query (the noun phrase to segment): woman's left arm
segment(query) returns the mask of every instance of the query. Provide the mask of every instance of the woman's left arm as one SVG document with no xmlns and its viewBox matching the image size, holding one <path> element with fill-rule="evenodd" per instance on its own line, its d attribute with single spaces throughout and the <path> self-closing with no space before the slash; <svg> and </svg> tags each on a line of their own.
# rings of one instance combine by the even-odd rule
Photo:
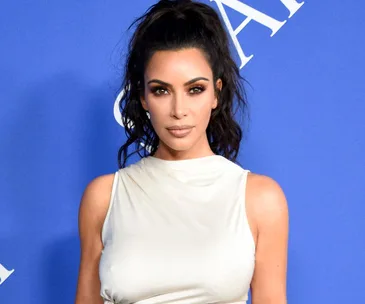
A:
<svg viewBox="0 0 365 304">
<path fill-rule="evenodd" d="M 286 293 L 287 259 L 289 218 L 288 209 L 286 198 L 279 184 L 271 178 L 263 175 L 255 175 L 253 184 L 255 191 L 252 202 L 252 207 L 257 234 L 256 243 L 256 257 L 254 274 L 251 284 L 251 288 L 252 304 L 287 304 Z"/>
</svg>

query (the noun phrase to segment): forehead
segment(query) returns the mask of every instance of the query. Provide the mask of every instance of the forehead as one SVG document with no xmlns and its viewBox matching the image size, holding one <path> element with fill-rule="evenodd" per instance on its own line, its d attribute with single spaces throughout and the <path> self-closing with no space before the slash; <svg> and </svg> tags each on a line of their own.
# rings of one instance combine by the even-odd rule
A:
<svg viewBox="0 0 365 304">
<path fill-rule="evenodd" d="M 210 79 L 212 78 L 212 71 L 208 62 L 202 51 L 196 48 L 190 48 L 188 49 L 161 51 L 156 51 L 152 56 L 145 70 L 145 78 L 149 79 L 154 78 L 158 78 L 172 81 L 180 78 L 185 80 L 194 78 L 195 77 L 203 76 Z"/>
</svg>

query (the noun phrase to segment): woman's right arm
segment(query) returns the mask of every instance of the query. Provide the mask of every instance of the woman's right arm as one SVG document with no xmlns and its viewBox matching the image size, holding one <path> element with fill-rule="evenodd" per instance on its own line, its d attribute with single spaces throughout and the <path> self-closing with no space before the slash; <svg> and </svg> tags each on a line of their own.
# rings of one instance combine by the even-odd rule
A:
<svg viewBox="0 0 365 304">
<path fill-rule="evenodd" d="M 83 193 L 79 209 L 79 234 L 81 249 L 81 255 L 75 302 L 75 304 L 104 304 L 100 294 L 99 263 L 103 246 L 101 238 L 101 232 L 108 208 L 112 189 L 114 174 L 108 174 L 97 177 L 88 184 Z"/>
</svg>

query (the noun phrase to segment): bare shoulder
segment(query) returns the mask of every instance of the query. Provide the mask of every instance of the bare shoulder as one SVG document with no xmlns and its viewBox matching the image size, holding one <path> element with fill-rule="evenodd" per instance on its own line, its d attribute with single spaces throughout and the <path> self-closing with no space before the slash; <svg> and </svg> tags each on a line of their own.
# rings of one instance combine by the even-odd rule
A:
<svg viewBox="0 0 365 304">
<path fill-rule="evenodd" d="M 287 204 L 285 195 L 282 188 L 277 181 L 272 178 L 268 176 L 254 173 L 249 173 L 247 180 L 247 194 L 249 197 L 249 201 L 254 209 L 261 214 L 264 214 L 272 212 L 278 212 L 282 211 L 287 208 Z"/>
<path fill-rule="evenodd" d="M 288 207 L 286 197 L 282 188 L 276 180 L 268 176 L 249 172 L 247 177 L 246 194 L 246 203 L 249 220 L 255 238 L 257 238 L 258 230 L 261 229 L 268 228 L 279 223 L 285 224 L 288 219 Z"/>
<path fill-rule="evenodd" d="M 102 225 L 108 209 L 112 188 L 115 173 L 112 173 L 99 176 L 90 181 L 84 190 L 80 204 L 79 215 L 79 226 L 84 224 L 88 226 L 84 228 L 90 228 L 89 226 L 92 225 L 97 229 L 101 229 Z"/>
<path fill-rule="evenodd" d="M 112 174 L 107 174 L 99 176 L 90 181 L 86 187 L 83 194 L 81 202 L 83 204 L 94 204 L 103 201 L 108 198 L 109 194 L 109 190 L 111 190 L 114 178 L 115 173 L 110 173 Z"/>
</svg>

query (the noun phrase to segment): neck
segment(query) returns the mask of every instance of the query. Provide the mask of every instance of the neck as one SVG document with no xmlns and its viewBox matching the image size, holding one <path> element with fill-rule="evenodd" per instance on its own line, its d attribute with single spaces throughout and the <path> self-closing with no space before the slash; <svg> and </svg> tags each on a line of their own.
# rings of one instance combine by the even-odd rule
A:
<svg viewBox="0 0 365 304">
<path fill-rule="evenodd" d="M 160 142 L 156 152 L 154 153 L 154 157 L 166 160 L 178 160 L 191 159 L 203 157 L 212 155 L 216 155 L 215 154 L 211 149 L 208 142 L 202 147 L 195 147 L 191 149 L 187 150 L 181 151 L 174 150 L 164 144 Z"/>
</svg>

